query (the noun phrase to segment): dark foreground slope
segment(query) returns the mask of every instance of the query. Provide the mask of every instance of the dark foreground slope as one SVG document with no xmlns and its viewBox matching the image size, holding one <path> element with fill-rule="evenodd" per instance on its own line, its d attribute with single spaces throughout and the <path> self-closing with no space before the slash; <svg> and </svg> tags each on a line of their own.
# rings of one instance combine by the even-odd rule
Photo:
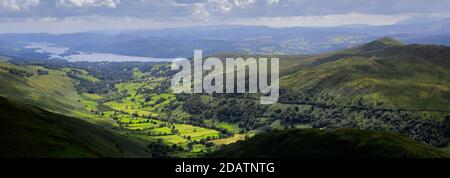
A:
<svg viewBox="0 0 450 178">
<path fill-rule="evenodd" d="M 51 113 L 35 107 L 22 105 L 8 101 L 8 100 L 0 97 L 0 157 L 97 157 L 150 157 L 151 154 L 145 150 L 143 146 L 139 145 L 109 131 L 81 120 Z"/>
<path fill-rule="evenodd" d="M 330 131 L 323 131 L 315 129 L 304 129 L 300 130 L 293 130 L 275 131 L 268 133 L 258 135 L 248 140 L 239 142 L 225 147 L 220 151 L 212 154 L 212 157 L 241 158 L 436 158 L 449 157 L 450 155 L 435 148 L 417 143 L 410 139 L 396 134 L 384 132 L 367 131 L 352 129 L 342 129 Z"/>
</svg>

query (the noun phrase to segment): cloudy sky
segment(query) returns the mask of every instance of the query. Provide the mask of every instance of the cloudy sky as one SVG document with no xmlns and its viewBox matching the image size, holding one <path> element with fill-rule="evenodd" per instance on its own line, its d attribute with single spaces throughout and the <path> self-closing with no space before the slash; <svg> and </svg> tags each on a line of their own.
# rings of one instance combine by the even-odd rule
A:
<svg viewBox="0 0 450 178">
<path fill-rule="evenodd" d="M 313 26 L 335 26 L 357 24 L 380 25 L 388 25 L 408 21 L 435 20 L 450 18 L 450 0 L 0 0 L 0 33 L 46 32 L 51 33 L 68 33 L 86 31 L 102 31 L 165 28 L 188 26 L 213 25 L 264 25 L 272 27 Z"/>
</svg>

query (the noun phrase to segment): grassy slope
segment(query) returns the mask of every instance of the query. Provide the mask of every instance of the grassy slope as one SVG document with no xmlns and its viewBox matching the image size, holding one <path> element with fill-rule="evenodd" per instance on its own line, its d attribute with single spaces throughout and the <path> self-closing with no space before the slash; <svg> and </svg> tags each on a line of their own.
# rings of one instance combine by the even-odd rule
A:
<svg viewBox="0 0 450 178">
<path fill-rule="evenodd" d="M 225 146 L 222 150 L 212 154 L 212 157 L 239 158 L 433 158 L 450 157 L 449 154 L 435 148 L 417 143 L 410 139 L 396 134 L 384 132 L 366 131 L 351 129 L 343 129 L 331 131 L 322 131 L 315 129 L 302 129 L 298 130 L 293 130 L 275 131 L 259 135 L 245 141 L 241 141 L 231 145 Z"/>
<path fill-rule="evenodd" d="M 77 81 L 74 80 L 66 76 L 64 71 L 54 70 L 50 70 L 35 66 L 18 66 L 5 62 L 0 61 L 0 67 L 5 67 L 33 73 L 34 75 L 30 77 L 23 77 L 11 74 L 6 70 L 0 69 L 0 96 L 16 100 L 25 103 L 29 103 L 53 112 L 62 113 L 66 115 L 73 115 L 72 112 L 76 110 L 80 111 L 84 106 L 76 101 L 83 99 L 77 93 L 75 87 Z M 37 70 L 40 69 L 49 70 L 49 75 L 37 75 Z"/>
<path fill-rule="evenodd" d="M 146 151 L 145 146 L 130 141 L 120 136 L 100 127 L 81 120 L 51 113 L 31 106 L 14 103 L 6 99 L 0 97 L 0 157 L 151 157 L 150 153 Z"/>
<path fill-rule="evenodd" d="M 291 90 L 296 94 L 311 97 L 318 99 L 324 96 L 330 97 L 340 104 L 348 104 L 352 105 L 360 101 L 368 105 L 378 105 L 391 108 L 398 108 L 416 110 L 439 110 L 450 111 L 450 104 L 448 98 L 450 98 L 450 72 L 448 56 L 450 51 L 450 47 L 430 46 L 404 46 L 387 39 L 382 39 L 357 48 L 339 52 L 324 56 L 310 63 L 310 67 L 301 69 L 295 73 L 285 76 L 281 80 L 281 85 Z"/>
</svg>

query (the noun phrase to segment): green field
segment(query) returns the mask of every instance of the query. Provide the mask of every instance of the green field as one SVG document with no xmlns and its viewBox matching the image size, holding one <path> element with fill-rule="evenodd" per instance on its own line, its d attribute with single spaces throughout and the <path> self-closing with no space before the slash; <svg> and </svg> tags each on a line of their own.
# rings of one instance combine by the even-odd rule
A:
<svg viewBox="0 0 450 178">
<path fill-rule="evenodd" d="M 168 135 L 172 134 L 172 129 L 168 127 L 161 127 L 159 128 L 158 128 L 150 130 L 151 133 L 157 135 Z"/>
<path fill-rule="evenodd" d="M 219 132 L 215 130 L 203 128 L 185 124 L 175 124 L 175 128 L 178 130 L 180 135 L 190 138 L 190 140 L 194 140 L 198 141 L 202 139 L 212 139 L 217 138 L 220 136 L 220 132 Z"/>
<path fill-rule="evenodd" d="M 243 134 L 235 134 L 235 135 L 229 138 L 220 139 L 209 141 L 217 145 L 226 145 L 234 143 L 238 141 L 243 140 L 245 139 L 245 135 Z"/>
<path fill-rule="evenodd" d="M 180 136 L 176 135 L 169 135 L 165 136 L 157 136 L 153 138 L 157 139 L 161 139 L 166 143 L 170 144 L 174 144 L 179 145 L 184 147 L 189 141 L 186 139 Z"/>
</svg>

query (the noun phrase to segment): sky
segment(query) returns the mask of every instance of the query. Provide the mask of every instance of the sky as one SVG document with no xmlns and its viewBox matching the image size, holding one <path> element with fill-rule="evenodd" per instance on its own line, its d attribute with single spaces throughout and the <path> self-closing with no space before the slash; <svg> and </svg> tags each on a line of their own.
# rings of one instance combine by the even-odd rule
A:
<svg viewBox="0 0 450 178">
<path fill-rule="evenodd" d="M 0 0 L 0 33 L 69 33 L 89 31 L 113 31 L 147 29 L 170 28 L 190 26 L 225 25 L 262 25 L 276 28 L 289 27 L 328 27 L 357 24 L 374 25 L 391 25 L 397 23 L 436 20 L 450 18 L 450 0 Z"/>
</svg>

